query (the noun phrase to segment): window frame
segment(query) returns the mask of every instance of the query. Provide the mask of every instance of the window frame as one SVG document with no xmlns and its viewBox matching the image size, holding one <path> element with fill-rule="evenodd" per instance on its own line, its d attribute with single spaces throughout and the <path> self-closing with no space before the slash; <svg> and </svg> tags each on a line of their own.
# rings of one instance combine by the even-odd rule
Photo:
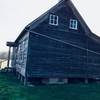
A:
<svg viewBox="0 0 100 100">
<path fill-rule="evenodd" d="M 69 28 L 74 30 L 78 30 L 78 20 L 76 19 L 70 19 L 70 21 Z"/>
<path fill-rule="evenodd" d="M 57 15 L 51 14 L 49 16 L 49 24 L 52 25 L 58 26 L 58 22 L 59 18 Z"/>
</svg>

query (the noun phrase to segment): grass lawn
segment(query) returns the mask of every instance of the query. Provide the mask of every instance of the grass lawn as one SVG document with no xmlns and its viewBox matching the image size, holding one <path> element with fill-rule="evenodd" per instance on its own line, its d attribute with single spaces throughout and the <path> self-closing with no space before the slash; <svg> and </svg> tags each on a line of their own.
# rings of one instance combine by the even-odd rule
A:
<svg viewBox="0 0 100 100">
<path fill-rule="evenodd" d="M 100 84 L 76 84 L 60 85 L 52 85 L 42 86 L 30 87 L 26 87 L 21 84 L 15 77 L 14 75 L 10 74 L 8 74 L 0 73 L 0 100 L 100 100 Z"/>
</svg>

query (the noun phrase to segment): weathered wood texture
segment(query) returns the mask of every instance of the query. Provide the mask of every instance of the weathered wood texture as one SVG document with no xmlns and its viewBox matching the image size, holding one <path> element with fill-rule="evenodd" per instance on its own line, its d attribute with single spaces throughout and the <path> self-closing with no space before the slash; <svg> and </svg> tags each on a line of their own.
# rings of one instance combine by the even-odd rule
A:
<svg viewBox="0 0 100 100">
<path fill-rule="evenodd" d="M 29 57 L 28 64 L 28 68 L 29 76 L 36 77 L 72 77 L 93 78 L 100 77 L 100 73 L 99 75 L 100 69 L 100 54 L 95 53 L 97 52 L 100 53 L 100 43 L 98 43 L 87 34 L 89 33 L 85 33 L 86 28 L 85 30 L 84 28 L 81 24 L 79 19 L 76 17 L 75 12 L 72 11 L 72 8 L 69 7 L 69 5 L 61 4 L 55 11 L 55 9 L 49 12 L 48 17 L 34 29 L 31 29 L 30 37 L 29 42 L 29 52 L 28 59 Z M 57 26 L 49 25 L 48 22 L 50 13 L 51 14 L 53 14 L 59 16 L 59 25 Z M 78 30 L 73 30 L 69 29 L 69 20 L 72 18 L 77 19 L 78 21 Z"/>
<path fill-rule="evenodd" d="M 75 78 L 100 78 L 100 38 L 93 34 L 88 27 L 77 11 L 73 5 L 70 1 L 71 0 L 62 0 L 59 4 L 54 7 L 45 14 L 40 17 L 31 23 L 26 27 L 28 27 L 27 29 L 25 28 L 29 34 L 29 36 L 28 45 L 26 49 L 28 50 L 26 56 L 27 54 L 26 66 L 25 73 L 26 73 L 28 77 L 40 77 L 44 78 L 51 77 L 63 77 L 70 78 L 68 77 Z M 49 22 L 49 18 L 50 14 L 53 14 L 58 16 L 59 18 L 59 22 L 58 26 L 50 25 Z M 76 19 L 78 22 L 78 30 L 74 30 L 69 28 L 70 19 Z M 17 43 L 19 38 L 19 42 L 23 36 L 22 35 L 18 37 L 17 41 Z M 18 66 L 17 64 L 16 69 Z"/>
</svg>

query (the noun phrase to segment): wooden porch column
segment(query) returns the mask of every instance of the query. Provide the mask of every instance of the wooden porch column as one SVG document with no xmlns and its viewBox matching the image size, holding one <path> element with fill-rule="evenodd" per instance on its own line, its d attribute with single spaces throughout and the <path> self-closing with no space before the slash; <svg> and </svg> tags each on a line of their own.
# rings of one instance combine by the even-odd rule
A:
<svg viewBox="0 0 100 100">
<path fill-rule="evenodd" d="M 7 67 L 9 67 L 10 61 L 10 57 L 11 51 L 11 47 L 9 45 L 8 57 Z"/>
</svg>

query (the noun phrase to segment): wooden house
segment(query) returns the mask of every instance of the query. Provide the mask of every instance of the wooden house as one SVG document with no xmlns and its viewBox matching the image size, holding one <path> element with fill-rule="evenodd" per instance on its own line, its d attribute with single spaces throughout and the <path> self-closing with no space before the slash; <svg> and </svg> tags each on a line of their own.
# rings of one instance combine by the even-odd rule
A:
<svg viewBox="0 0 100 100">
<path fill-rule="evenodd" d="M 48 83 L 57 83 L 55 82 L 62 83 L 67 83 L 69 78 L 73 79 L 77 79 L 75 78 L 82 79 L 100 79 L 100 38 L 91 32 L 91 31 L 77 10 L 71 1 L 72 0 L 60 0 L 56 5 L 42 15 L 25 27 L 14 43 L 18 45 L 13 47 L 13 50 L 12 65 L 16 70 L 16 71 L 24 82 L 26 85 L 27 81 L 28 81 L 32 79 L 36 82 Z"/>
</svg>

